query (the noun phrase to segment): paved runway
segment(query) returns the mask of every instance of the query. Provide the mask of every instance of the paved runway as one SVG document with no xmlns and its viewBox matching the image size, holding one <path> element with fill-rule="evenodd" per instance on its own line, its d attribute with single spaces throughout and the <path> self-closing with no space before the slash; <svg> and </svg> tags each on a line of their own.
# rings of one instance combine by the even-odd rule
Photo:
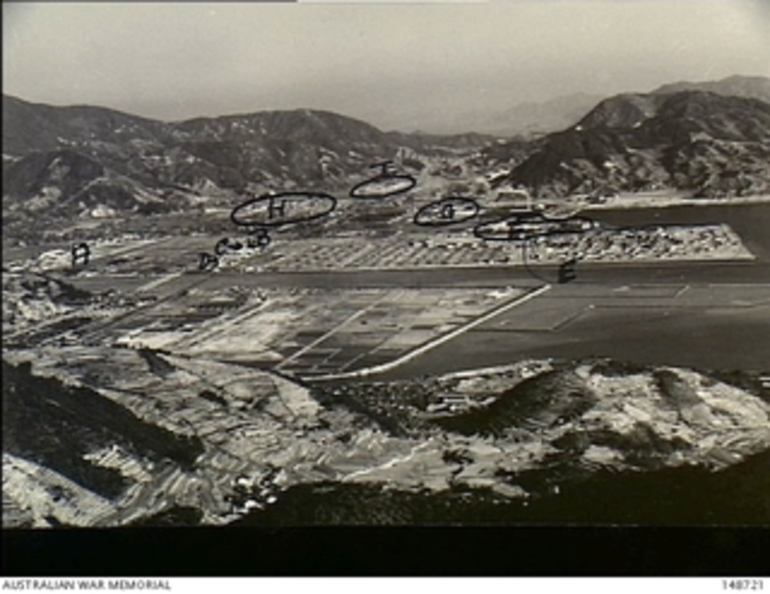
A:
<svg viewBox="0 0 770 594">
<path fill-rule="evenodd" d="M 770 285 L 723 285 L 641 285 L 614 287 L 566 285 L 554 287 L 550 292 L 518 308 L 513 309 L 393 371 L 378 377 L 382 379 L 404 378 L 508 363 L 527 358 L 553 358 L 576 359 L 591 357 L 609 357 L 641 364 L 680 366 L 728 371 L 736 369 L 770 371 Z"/>
<path fill-rule="evenodd" d="M 212 274 L 210 279 L 204 283 L 207 287 L 235 285 L 249 285 L 267 287 L 291 286 L 324 288 L 383 287 L 425 288 L 432 287 L 500 287 L 509 285 L 530 286 L 557 281 L 556 266 L 533 267 L 536 277 L 522 266 L 485 266 L 487 267 L 365 271 L 276 272 L 247 274 L 223 272 Z M 627 264 L 578 264 L 576 270 L 578 277 L 573 283 L 580 285 L 669 284 L 680 283 L 739 284 L 770 283 L 770 262 L 700 262 L 641 263 Z"/>
</svg>

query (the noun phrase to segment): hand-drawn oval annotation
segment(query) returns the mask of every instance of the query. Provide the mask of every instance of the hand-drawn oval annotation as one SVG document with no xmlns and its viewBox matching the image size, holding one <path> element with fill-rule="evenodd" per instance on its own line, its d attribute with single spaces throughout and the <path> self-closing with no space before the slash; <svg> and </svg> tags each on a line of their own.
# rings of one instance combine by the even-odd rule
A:
<svg viewBox="0 0 770 594">
<path fill-rule="evenodd" d="M 385 162 L 374 164 L 369 167 L 374 168 L 381 167 L 381 172 L 369 179 L 355 185 L 349 192 L 349 196 L 353 198 L 370 199 L 380 199 L 404 193 L 410 190 L 416 185 L 417 180 L 409 174 L 399 174 L 394 171 L 392 165 L 393 161 L 385 161 Z"/>
<path fill-rule="evenodd" d="M 469 220 L 477 216 L 481 209 L 480 205 L 473 199 L 465 197 L 447 197 L 423 206 L 415 214 L 413 220 L 415 225 L 427 227 L 440 227 L 458 224 Z"/>
<path fill-rule="evenodd" d="M 473 233 L 476 237 L 489 241 L 526 241 L 536 238 L 557 235 L 579 234 L 598 228 L 598 222 L 583 216 L 573 216 L 562 218 L 550 218 L 540 213 L 530 212 L 525 212 L 499 220 L 480 224 L 473 228 Z"/>
<path fill-rule="evenodd" d="M 320 219 L 327 216 L 336 209 L 337 199 L 329 194 L 317 192 L 285 192 L 278 194 L 269 194 L 250 199 L 237 206 L 231 213 L 231 219 L 236 225 L 252 227 L 277 227 Z"/>
</svg>

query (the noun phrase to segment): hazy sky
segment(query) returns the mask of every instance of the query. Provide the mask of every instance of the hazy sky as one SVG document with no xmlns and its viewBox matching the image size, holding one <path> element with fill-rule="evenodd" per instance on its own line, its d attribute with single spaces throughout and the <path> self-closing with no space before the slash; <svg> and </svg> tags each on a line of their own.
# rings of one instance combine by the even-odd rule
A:
<svg viewBox="0 0 770 594">
<path fill-rule="evenodd" d="M 719 79 L 734 74 L 770 76 L 770 11 L 749 0 L 642 0 L 531 2 L 494 0 L 488 3 L 361 4 L 165 3 L 3 3 L 3 92 L 31 101 L 60 105 L 93 103 L 163 120 L 300 107 L 327 109 L 366 120 L 384 129 L 428 129 L 468 111 L 501 111 L 525 100 L 542 100 L 576 92 L 611 94 L 627 91 L 648 91 L 666 82 Z"/>
</svg>

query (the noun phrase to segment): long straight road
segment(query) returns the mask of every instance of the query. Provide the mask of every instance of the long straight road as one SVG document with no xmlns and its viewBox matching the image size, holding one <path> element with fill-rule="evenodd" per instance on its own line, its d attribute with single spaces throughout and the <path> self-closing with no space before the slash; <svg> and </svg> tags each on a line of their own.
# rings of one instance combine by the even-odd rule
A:
<svg viewBox="0 0 770 594">
<path fill-rule="evenodd" d="M 492 266 L 468 268 L 426 268 L 403 270 L 366 270 L 236 273 L 227 272 L 213 273 L 203 285 L 210 288 L 240 285 L 252 285 L 256 287 L 352 288 L 365 287 L 377 288 L 386 287 L 420 288 L 441 287 L 470 287 L 533 286 L 547 282 L 556 282 L 556 265 L 531 267 L 535 274 L 523 266 Z M 706 262 L 686 262 L 602 264 L 578 263 L 576 284 L 622 285 L 627 284 L 747 284 L 770 283 L 770 262 L 754 261 Z"/>
</svg>

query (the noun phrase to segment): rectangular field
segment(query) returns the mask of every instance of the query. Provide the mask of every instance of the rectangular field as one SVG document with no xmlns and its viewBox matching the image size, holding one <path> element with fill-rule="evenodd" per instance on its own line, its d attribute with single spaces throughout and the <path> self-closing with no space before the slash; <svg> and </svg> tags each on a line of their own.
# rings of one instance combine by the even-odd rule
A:
<svg viewBox="0 0 770 594">
<path fill-rule="evenodd" d="M 139 319 L 125 319 L 109 328 L 110 337 L 122 344 L 166 349 L 192 356 L 200 356 L 260 365 L 302 376 L 310 376 L 354 370 L 386 362 L 451 331 L 522 294 L 522 290 L 491 291 L 482 289 L 269 289 L 254 294 L 240 293 L 234 290 L 227 296 L 212 292 L 192 291 L 179 300 L 163 302 L 136 315 Z"/>
</svg>

